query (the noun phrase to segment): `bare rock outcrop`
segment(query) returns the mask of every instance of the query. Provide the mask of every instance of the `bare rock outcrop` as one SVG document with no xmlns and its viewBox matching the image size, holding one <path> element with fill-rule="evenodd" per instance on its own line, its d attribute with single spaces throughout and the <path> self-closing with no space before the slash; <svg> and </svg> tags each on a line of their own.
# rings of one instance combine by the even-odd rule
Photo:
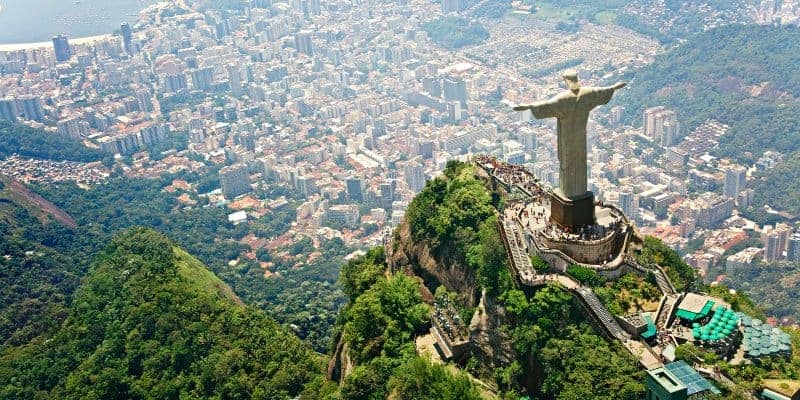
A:
<svg viewBox="0 0 800 400">
<path fill-rule="evenodd" d="M 426 242 L 416 243 L 412 240 L 409 224 L 404 222 L 399 228 L 399 232 L 389 250 L 389 265 L 393 271 L 408 270 L 423 280 L 426 287 L 433 293 L 439 285 L 444 285 L 448 291 L 457 293 L 468 306 L 475 307 L 478 301 L 478 286 L 476 272 L 470 270 L 456 259 L 452 257 L 453 249 L 446 249 L 435 253 Z"/>
</svg>

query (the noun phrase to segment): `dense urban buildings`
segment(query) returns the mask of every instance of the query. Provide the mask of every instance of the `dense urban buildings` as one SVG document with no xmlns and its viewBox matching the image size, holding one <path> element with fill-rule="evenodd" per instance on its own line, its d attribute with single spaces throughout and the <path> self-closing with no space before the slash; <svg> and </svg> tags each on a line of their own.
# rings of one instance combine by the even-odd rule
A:
<svg viewBox="0 0 800 400">
<path fill-rule="evenodd" d="M 281 3 L 250 1 L 242 11 L 227 13 L 180 4 L 155 4 L 120 26 L 119 33 L 88 44 L 59 35 L 53 38 L 53 47 L 0 51 L 0 119 L 24 123 L 83 142 L 117 159 L 127 176 L 151 176 L 183 170 L 218 174 L 225 202 L 247 193 L 265 203 L 277 200 L 263 194 L 275 186 L 289 188 L 303 203 L 295 233 L 312 237 L 330 215 L 354 228 L 374 223 L 387 227 L 402 219 L 408 202 L 452 160 L 485 153 L 527 169 L 548 188 L 560 186 L 554 123 L 533 120 L 530 114 L 510 112 L 511 105 L 545 98 L 562 90 L 559 73 L 572 54 L 586 54 L 578 68 L 586 84 L 604 84 L 622 72 L 649 63 L 662 46 L 651 38 L 613 24 L 582 23 L 574 33 L 554 30 L 552 24 L 538 19 L 501 18 L 486 26 L 491 39 L 453 51 L 437 45 L 422 26 L 444 15 L 471 15 L 472 9 L 462 0 L 397 2 L 374 8 L 312 0 Z M 589 188 L 600 202 L 618 206 L 643 233 L 657 236 L 677 250 L 707 238 L 717 238 L 685 255 L 695 265 L 726 263 L 718 249 L 729 246 L 730 237 L 763 235 L 764 258 L 778 262 L 796 257 L 787 238 L 779 253 L 769 245 L 765 227 L 756 225 L 739 213 L 754 201 L 753 173 L 775 167 L 784 155 L 774 151 L 754 155 L 755 165 L 743 165 L 709 155 L 730 128 L 712 118 L 691 131 L 682 130 L 681 110 L 660 106 L 646 108 L 641 115 L 642 127 L 623 126 L 624 107 L 615 102 L 591 115 L 588 124 Z M 763 0 L 756 13 L 766 19 L 788 18 L 792 7 Z M 347 204 L 359 207 L 358 222 L 343 218 L 328 209 Z M 23 159 L 7 165 L 25 172 L 39 164 Z M 370 233 L 370 238 L 349 237 L 352 242 L 376 240 L 381 233 Z M 651 18 L 653 10 L 641 10 L 641 18 Z M 45 179 L 58 179 L 51 169 Z M 550 71 L 535 76 L 529 71 Z"/>
</svg>

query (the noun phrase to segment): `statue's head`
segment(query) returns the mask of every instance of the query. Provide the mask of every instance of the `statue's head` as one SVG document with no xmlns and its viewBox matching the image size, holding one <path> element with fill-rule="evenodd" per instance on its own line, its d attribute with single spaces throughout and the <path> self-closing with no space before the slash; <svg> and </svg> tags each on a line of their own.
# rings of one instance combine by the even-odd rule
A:
<svg viewBox="0 0 800 400">
<path fill-rule="evenodd" d="M 580 85 L 577 74 L 577 71 L 571 69 L 566 71 L 562 75 L 570 90 L 576 91 L 580 89 Z"/>
</svg>

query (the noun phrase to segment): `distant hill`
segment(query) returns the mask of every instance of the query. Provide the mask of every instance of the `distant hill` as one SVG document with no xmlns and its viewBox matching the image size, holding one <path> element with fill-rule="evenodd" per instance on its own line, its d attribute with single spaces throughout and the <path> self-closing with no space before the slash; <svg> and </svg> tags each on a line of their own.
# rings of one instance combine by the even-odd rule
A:
<svg viewBox="0 0 800 400">
<path fill-rule="evenodd" d="M 62 210 L 48 202 L 19 183 L 0 175 L 0 349 L 4 345 L 20 345 L 39 335 L 56 327 L 65 317 L 65 308 L 85 271 L 88 263 L 85 257 L 86 246 L 78 244 L 87 238 L 75 232 L 73 219 Z"/>
<path fill-rule="evenodd" d="M 627 122 L 640 125 L 643 108 L 662 105 L 676 110 L 680 121 L 682 134 L 687 134 L 707 119 L 712 118 L 729 125 L 731 129 L 723 139 L 717 155 L 730 157 L 743 161 L 752 161 L 766 150 L 775 150 L 785 153 L 800 150 L 799 130 L 800 122 L 800 76 L 796 72 L 800 66 L 800 28 L 792 26 L 781 27 L 732 25 L 708 31 L 661 55 L 650 65 L 634 72 L 630 78 L 629 87 L 621 98 L 626 108 L 625 117 Z"/>
<path fill-rule="evenodd" d="M 450 49 L 456 49 L 467 46 L 481 43 L 489 38 L 490 35 L 484 26 L 477 22 L 471 21 L 461 17 L 453 16 L 445 16 L 423 24 L 422 29 L 427 32 L 433 42 L 443 47 Z"/>
<path fill-rule="evenodd" d="M 51 219 L 55 220 L 64 225 L 73 229 L 77 227 L 75 220 L 65 212 L 39 195 L 20 182 L 0 174 L 0 201 L 10 203 L 14 203 L 25 208 L 39 219 L 43 223 L 48 223 Z"/>
<path fill-rule="evenodd" d="M 258 310 L 244 306 L 228 287 L 198 261 L 171 243 L 166 237 L 150 229 L 136 228 L 117 235 L 97 258 L 92 269 L 68 310 L 68 317 L 56 333 L 37 339 L 24 346 L 0 348 L 0 398 L 77 398 L 124 399 L 215 398 L 269 399 L 295 397 L 321 379 L 321 360 L 294 336 L 284 330 Z"/>
</svg>

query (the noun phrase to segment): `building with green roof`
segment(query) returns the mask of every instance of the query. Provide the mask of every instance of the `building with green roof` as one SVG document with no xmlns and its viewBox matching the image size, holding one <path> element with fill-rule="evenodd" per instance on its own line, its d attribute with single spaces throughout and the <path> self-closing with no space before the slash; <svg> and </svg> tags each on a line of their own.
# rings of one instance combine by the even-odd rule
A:
<svg viewBox="0 0 800 400">
<path fill-rule="evenodd" d="M 677 361 L 658 368 L 648 370 L 645 383 L 647 390 L 645 400 L 673 400 L 704 399 L 713 394 L 720 394 L 721 392 L 684 361 Z"/>
<path fill-rule="evenodd" d="M 644 319 L 646 323 L 646 330 L 641 333 L 641 337 L 646 340 L 648 340 L 656 337 L 657 333 L 658 333 L 657 328 L 651 317 L 645 314 Z"/>
<path fill-rule="evenodd" d="M 681 302 L 676 313 L 676 316 L 686 321 L 693 322 L 700 320 L 708 316 L 715 304 L 715 301 L 705 296 L 693 293 L 688 293 Z"/>
</svg>

